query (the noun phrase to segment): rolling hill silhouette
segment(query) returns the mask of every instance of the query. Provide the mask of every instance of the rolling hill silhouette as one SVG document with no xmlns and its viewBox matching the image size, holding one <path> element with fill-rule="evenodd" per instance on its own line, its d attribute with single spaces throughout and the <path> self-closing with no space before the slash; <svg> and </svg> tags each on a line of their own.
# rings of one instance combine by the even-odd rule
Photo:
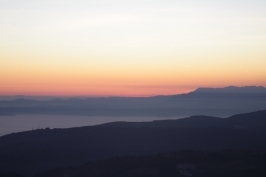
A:
<svg viewBox="0 0 266 177">
<path fill-rule="evenodd" d="M 183 150 L 188 149 L 200 151 L 208 151 L 228 149 L 251 149 L 261 151 L 266 150 L 266 111 L 260 111 L 251 113 L 235 115 L 227 118 L 219 118 L 204 116 L 194 116 L 182 119 L 136 123 L 118 122 L 104 124 L 96 126 L 90 126 L 77 128 L 61 129 L 43 129 L 24 132 L 11 134 L 0 137 L 0 172 L 15 172 L 27 175 L 31 175 L 46 170 L 62 166 L 77 165 L 93 160 L 103 159 L 114 156 L 135 155 L 144 155 Z"/>
</svg>

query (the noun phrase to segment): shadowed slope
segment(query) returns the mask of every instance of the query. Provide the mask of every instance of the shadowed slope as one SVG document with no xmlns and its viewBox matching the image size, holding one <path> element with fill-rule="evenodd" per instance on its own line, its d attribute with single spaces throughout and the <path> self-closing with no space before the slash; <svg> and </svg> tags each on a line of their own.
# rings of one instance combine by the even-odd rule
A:
<svg viewBox="0 0 266 177">
<path fill-rule="evenodd" d="M 266 174 L 266 157 L 265 153 L 260 153 L 248 150 L 225 150 L 227 151 L 206 152 L 184 151 L 148 156 L 140 156 L 136 157 L 132 156 L 115 157 L 101 161 L 87 163 L 81 166 L 75 167 L 59 168 L 36 175 L 36 177 L 63 177 L 67 176 L 72 177 L 84 176 L 97 177 L 111 177 L 115 176 L 120 177 L 181 177 L 189 176 L 198 177 L 214 177 L 212 176 L 221 177 L 251 177 L 249 176 L 264 177 Z"/>
<path fill-rule="evenodd" d="M 7 135 L 0 138 L 0 171 L 5 172 L 17 172 L 23 174 L 31 174 L 59 166 L 76 165 L 83 163 L 89 160 L 96 160 L 118 155 L 143 155 L 187 149 L 210 151 L 208 150 L 237 149 L 242 148 L 247 149 L 262 150 L 266 150 L 266 130 L 265 125 L 266 111 L 253 112 L 255 113 L 242 114 L 226 118 L 215 118 L 203 116 L 197 116 L 176 120 L 158 121 L 143 123 L 113 123 L 96 126 L 64 129 L 43 129 Z"/>
</svg>

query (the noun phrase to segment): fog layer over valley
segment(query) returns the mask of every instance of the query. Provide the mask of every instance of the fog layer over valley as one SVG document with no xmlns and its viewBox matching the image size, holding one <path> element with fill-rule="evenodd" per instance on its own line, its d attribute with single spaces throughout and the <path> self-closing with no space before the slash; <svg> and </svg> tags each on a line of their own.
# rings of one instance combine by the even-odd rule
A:
<svg viewBox="0 0 266 177">
<path fill-rule="evenodd" d="M 34 118 L 42 123 L 35 125 L 28 131 L 0 136 L 0 174 L 13 172 L 27 176 L 32 176 L 38 173 L 42 176 L 65 176 L 64 169 L 43 173 L 41 172 L 56 168 L 81 165 L 90 161 L 98 163 L 83 170 L 89 173 L 94 172 L 99 163 L 105 163 L 105 161 L 99 162 L 96 161 L 116 156 L 128 156 L 151 155 L 183 150 L 204 151 L 216 151 L 228 149 L 235 149 L 229 159 L 233 159 L 239 149 L 248 149 L 252 151 L 240 151 L 249 154 L 247 159 L 257 158 L 261 160 L 250 163 L 243 163 L 246 169 L 255 164 L 252 173 L 264 169 L 265 156 L 258 154 L 253 157 L 253 151 L 265 152 L 266 146 L 266 88 L 253 86 L 249 87 L 229 87 L 217 89 L 211 88 L 200 88 L 191 93 L 179 95 L 132 98 L 119 97 L 97 98 L 77 98 L 41 100 L 27 99 L 22 97 L 18 99 L 0 101 L 0 119 L 16 119 L 22 115 L 26 116 L 12 125 L 22 126 L 19 122 L 23 121 L 30 126 Z M 80 174 L 80 170 L 70 167 L 76 176 Z M 90 118 L 95 120 L 94 126 L 88 126 Z M 81 127 L 64 128 L 68 126 L 79 126 L 82 123 Z M 239 165 L 244 175 L 243 165 Z M 53 125 L 47 125 L 50 119 Z M 79 169 L 87 168 L 86 164 Z M 237 162 L 229 160 L 234 165 Z M 136 170 L 132 166 L 128 169 Z M 174 174 L 180 174 L 179 170 Z M 60 117 L 60 121 L 55 117 Z M 52 128 L 59 126 L 62 128 Z M 234 166 L 234 170 L 239 168 Z M 200 171 L 195 170 L 195 174 Z M 186 156 L 183 160 L 190 157 Z"/>
<path fill-rule="evenodd" d="M 262 87 L 248 86 L 250 87 L 237 87 L 215 88 L 200 88 L 190 93 L 186 94 L 167 96 L 143 97 L 117 97 L 95 98 L 76 98 L 64 99 L 60 98 L 42 101 L 39 100 L 29 99 L 22 97 L 18 99 L 10 100 L 4 100 L 0 101 L 0 115 L 38 114 L 59 115 L 72 115 L 95 116 L 109 116 L 113 117 L 118 116 L 146 116 L 169 117 L 174 117 L 176 116 L 181 117 L 195 115 L 207 115 L 212 116 L 227 117 L 234 114 L 256 111 L 266 109 L 266 88 Z"/>
<path fill-rule="evenodd" d="M 0 123 L 1 127 L 0 132 L 0 137 L 7 134 L 39 129 L 52 128 L 50 129 L 57 128 L 65 128 L 78 127 L 96 125 L 111 122 L 119 121 L 138 122 L 158 120 L 172 119 L 176 119 L 179 117 L 166 117 L 144 116 L 118 116 L 114 117 L 108 116 L 91 116 L 69 115 L 60 115 L 38 114 L 29 114 L 25 115 L 21 115 L 11 116 L 0 116 Z"/>
</svg>

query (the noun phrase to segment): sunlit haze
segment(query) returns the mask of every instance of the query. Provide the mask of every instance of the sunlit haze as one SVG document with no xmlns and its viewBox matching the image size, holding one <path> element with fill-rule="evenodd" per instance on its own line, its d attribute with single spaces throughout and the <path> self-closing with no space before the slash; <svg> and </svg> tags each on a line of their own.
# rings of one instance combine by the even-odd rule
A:
<svg viewBox="0 0 266 177">
<path fill-rule="evenodd" d="M 252 85 L 261 86 L 266 86 L 266 0 L 226 0 L 222 1 L 200 0 L 177 1 L 171 0 L 131 0 L 47 0 L 43 1 L 29 0 L 0 0 L 0 95 L 40 95 L 63 96 L 139 96 L 168 95 L 188 92 L 200 87 L 223 87 L 231 85 L 240 86 Z"/>
</svg>

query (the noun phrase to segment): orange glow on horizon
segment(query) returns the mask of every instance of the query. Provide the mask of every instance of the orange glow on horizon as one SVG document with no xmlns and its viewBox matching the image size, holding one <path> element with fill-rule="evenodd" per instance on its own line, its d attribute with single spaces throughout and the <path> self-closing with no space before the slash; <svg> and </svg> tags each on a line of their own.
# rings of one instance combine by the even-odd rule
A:
<svg viewBox="0 0 266 177">
<path fill-rule="evenodd" d="M 249 86 L 253 85 L 266 87 L 266 25 L 265 21 L 266 13 L 265 8 L 266 4 L 262 1 L 254 1 L 248 3 L 227 1 L 210 3 L 206 1 L 199 2 L 195 0 L 191 3 L 176 1 L 159 1 L 155 3 L 140 1 L 131 1 L 130 5 L 119 0 L 109 1 L 76 1 L 70 0 L 69 3 L 49 1 L 0 1 L 0 95 L 92 96 L 140 96 L 171 95 L 189 92 L 201 87 Z"/>
<path fill-rule="evenodd" d="M 174 78 L 170 79 L 164 79 L 165 76 L 159 79 L 153 78 L 149 79 L 148 75 L 141 78 L 113 77 L 97 76 L 93 77 L 85 76 L 79 77 L 68 75 L 64 76 L 38 76 L 37 73 L 30 78 L 30 75 L 24 76 L 10 76 L 6 79 L 0 76 L 2 85 L 0 89 L 0 95 L 21 95 L 44 96 L 91 96 L 95 97 L 102 96 L 128 96 L 130 97 L 164 95 L 173 95 L 191 92 L 199 87 L 215 87 L 238 86 L 247 86 L 251 85 L 262 86 L 266 86 L 263 78 L 252 78 L 254 77 L 246 78 L 240 78 L 236 75 L 230 78 L 224 78 L 218 75 L 214 76 L 210 75 L 209 77 L 197 75 L 189 75 L 183 76 L 183 79 Z"/>
<path fill-rule="evenodd" d="M 88 69 L 85 67 L 67 67 L 31 66 L 18 65 L 12 68 L 0 66 L 0 80 L 1 84 L 0 91 L 0 95 L 22 95 L 45 96 L 120 96 L 124 96 L 135 97 L 139 96 L 172 95 L 191 92 L 199 87 L 215 87 L 238 86 L 247 86 L 251 85 L 262 86 L 266 87 L 265 74 L 260 71 L 245 72 L 245 68 L 239 68 L 236 73 L 234 67 L 228 67 L 225 69 L 217 67 L 207 68 L 207 66 L 200 68 L 185 68 L 177 66 L 173 68 L 171 66 L 166 68 L 160 67 L 145 68 L 131 67 L 101 68 L 97 67 Z"/>
</svg>

